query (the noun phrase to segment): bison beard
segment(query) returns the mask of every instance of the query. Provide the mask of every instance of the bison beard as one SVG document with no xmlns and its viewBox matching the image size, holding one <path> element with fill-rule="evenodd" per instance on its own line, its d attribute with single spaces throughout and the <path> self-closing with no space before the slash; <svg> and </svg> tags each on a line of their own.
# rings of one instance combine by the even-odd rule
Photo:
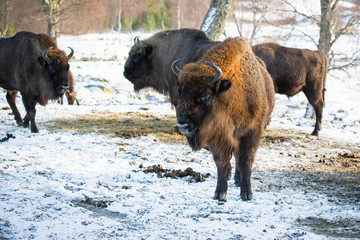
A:
<svg viewBox="0 0 360 240">
<path fill-rule="evenodd" d="M 30 125 L 32 132 L 38 132 L 38 128 L 35 122 L 36 109 L 35 108 L 36 104 L 46 105 L 49 100 L 54 100 L 60 97 L 69 87 L 69 66 L 68 61 L 72 56 L 74 52 L 71 48 L 71 53 L 67 56 L 64 51 L 59 50 L 55 42 L 48 36 L 44 34 L 36 34 L 29 32 L 18 32 L 14 37 L 0 39 L 0 64 L 1 68 L 0 75 L 0 87 L 7 89 L 7 100 L 13 112 L 17 124 L 26 127 Z M 26 112 L 23 121 L 15 103 L 15 98 L 18 92 L 21 93 Z"/>
<path fill-rule="evenodd" d="M 179 103 L 176 107 L 179 131 L 184 134 L 193 150 L 198 150 L 205 147 L 212 152 L 217 167 L 218 177 L 214 198 L 220 201 L 225 201 L 228 186 L 227 181 L 231 173 L 230 159 L 233 154 L 236 160 L 235 183 L 241 188 L 240 195 L 243 200 L 250 200 L 253 196 L 251 188 L 251 170 L 256 151 L 260 143 L 262 132 L 269 120 L 274 104 L 274 89 L 273 82 L 266 70 L 263 62 L 256 58 L 247 42 L 240 38 L 229 38 L 211 49 L 197 62 L 187 64 L 179 75 L 179 87 L 180 91 Z M 177 69 L 174 62 L 173 69 Z"/>
</svg>

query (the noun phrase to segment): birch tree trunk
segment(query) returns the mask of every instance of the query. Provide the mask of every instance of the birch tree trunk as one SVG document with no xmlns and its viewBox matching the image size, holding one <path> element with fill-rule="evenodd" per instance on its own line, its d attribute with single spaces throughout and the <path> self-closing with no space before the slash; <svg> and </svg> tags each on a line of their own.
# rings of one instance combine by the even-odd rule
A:
<svg viewBox="0 0 360 240">
<path fill-rule="evenodd" d="M 41 0 L 41 4 L 45 15 L 47 20 L 48 26 L 48 33 L 53 39 L 56 43 L 58 32 L 58 25 L 57 27 L 59 20 L 59 5 L 61 4 L 61 0 Z"/>
<path fill-rule="evenodd" d="M 334 11 L 337 6 L 338 0 L 320 0 L 321 8 L 321 21 L 319 25 L 320 25 L 320 33 L 318 45 L 318 49 L 324 53 L 328 56 L 331 48 L 332 35 L 331 34 L 331 26 L 332 28 L 331 22 L 332 16 Z"/>
<path fill-rule="evenodd" d="M 119 0 L 118 5 L 119 3 L 118 16 L 118 32 L 120 35 L 122 26 L 121 22 L 122 6 L 122 0 Z"/>
<path fill-rule="evenodd" d="M 208 11 L 203 21 L 201 28 L 210 39 L 214 40 L 218 40 L 223 31 L 225 26 L 225 22 L 230 11 L 232 6 L 232 1 L 234 0 L 212 0 Z"/>
</svg>

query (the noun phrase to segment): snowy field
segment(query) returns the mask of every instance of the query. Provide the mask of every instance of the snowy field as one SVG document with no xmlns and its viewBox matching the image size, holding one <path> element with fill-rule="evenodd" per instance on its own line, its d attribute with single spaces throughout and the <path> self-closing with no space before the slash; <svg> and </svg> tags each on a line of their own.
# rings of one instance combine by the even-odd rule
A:
<svg viewBox="0 0 360 240">
<path fill-rule="evenodd" d="M 221 205 L 212 199 L 217 179 L 215 165 L 209 152 L 205 150 L 193 153 L 185 141 L 173 142 L 159 141 L 155 135 L 149 135 L 126 138 L 116 135 L 104 134 L 98 126 L 91 132 L 78 132 L 77 127 L 90 115 L 102 117 L 131 113 L 156 117 L 161 122 L 164 117 L 175 117 L 175 112 L 164 96 L 150 90 L 135 93 L 130 82 L 123 77 L 123 68 L 129 50 L 132 45 L 129 34 L 104 33 L 59 37 L 59 46 L 63 49 L 70 45 L 75 51 L 75 57 L 71 62 L 71 69 L 76 79 L 76 89 L 80 106 L 61 105 L 53 101 L 44 107 L 38 105 L 36 118 L 40 133 L 34 135 L 27 129 L 17 127 L 5 98 L 5 91 L 0 90 L 0 219 L 0 239 L 334 239 L 360 239 L 360 181 L 359 177 L 360 131 L 360 67 L 349 69 L 348 74 L 333 71 L 326 80 L 326 104 L 323 117 L 323 127 L 319 137 L 309 136 L 313 129 L 315 120 L 303 118 L 307 102 L 302 92 L 291 99 L 277 94 L 275 109 L 263 143 L 257 153 L 253 171 L 253 183 L 254 200 L 243 202 L 231 178 L 226 203 Z M 160 163 L 164 168 L 184 170 L 189 167 L 198 172 L 211 175 L 203 182 L 197 182 L 190 178 L 158 178 L 156 173 L 144 173 L 140 165 L 147 167 Z M 315 49 L 308 40 L 295 36 L 288 41 L 280 43 L 286 46 Z M 354 45 L 345 39 L 340 40 L 336 47 L 351 52 Z M 17 101 L 20 112 L 25 115 L 20 96 Z M 237 36 L 229 25 L 228 36 Z M 137 33 L 143 40 L 152 34 Z M 67 125 L 57 125 L 58 121 L 66 119 Z"/>
</svg>

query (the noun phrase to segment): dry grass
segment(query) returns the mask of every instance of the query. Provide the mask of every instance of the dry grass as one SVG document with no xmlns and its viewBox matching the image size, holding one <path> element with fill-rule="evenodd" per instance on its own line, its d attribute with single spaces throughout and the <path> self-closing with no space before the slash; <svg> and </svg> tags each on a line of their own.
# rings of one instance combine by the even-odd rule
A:
<svg viewBox="0 0 360 240">
<path fill-rule="evenodd" d="M 131 138 L 141 136 L 151 135 L 163 142 L 184 142 L 187 140 L 177 131 L 176 124 L 176 116 L 166 116 L 156 117 L 151 115 L 132 112 L 122 113 L 99 112 L 97 113 L 82 115 L 75 115 L 76 119 L 59 118 L 45 123 L 44 124 L 50 131 L 67 130 L 71 130 L 82 134 L 95 132 L 99 134 L 106 135 L 112 137 L 118 137 Z"/>
</svg>

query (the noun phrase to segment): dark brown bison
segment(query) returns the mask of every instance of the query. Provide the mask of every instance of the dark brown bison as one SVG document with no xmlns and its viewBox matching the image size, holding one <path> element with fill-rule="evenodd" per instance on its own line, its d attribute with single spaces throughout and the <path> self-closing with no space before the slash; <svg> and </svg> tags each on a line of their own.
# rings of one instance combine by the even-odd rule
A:
<svg viewBox="0 0 360 240">
<path fill-rule="evenodd" d="M 198 150 L 205 147 L 212 152 L 217 167 L 218 179 L 214 199 L 221 201 L 225 200 L 228 186 L 227 181 L 231 173 L 230 157 L 234 154 L 236 162 L 235 182 L 239 184 L 241 188 L 240 196 L 244 200 L 252 200 L 251 179 L 251 171 L 255 153 L 260 143 L 263 130 L 268 122 L 274 105 L 274 88 L 272 80 L 261 60 L 256 57 L 247 42 L 241 38 L 229 38 L 205 53 L 197 62 L 186 64 L 179 74 L 179 102 L 176 108 L 178 128 L 180 132 L 186 136 L 193 150 Z"/>
<path fill-rule="evenodd" d="M 312 135 L 318 135 L 320 128 L 321 130 L 322 113 L 324 105 L 324 98 L 325 80 L 328 69 L 327 65 L 328 61 L 326 55 L 319 51 L 313 51 L 305 49 L 287 48 L 275 43 L 264 43 L 252 47 L 255 55 L 262 59 L 266 65 L 268 71 L 273 79 L 276 93 L 285 94 L 289 97 L 293 96 L 301 91 L 303 91 L 309 102 L 314 108 L 316 115 L 316 123 Z"/>
<path fill-rule="evenodd" d="M 71 48 L 71 53 L 67 56 L 64 51 L 61 51 L 56 44 L 48 35 L 42 34 L 36 34 L 29 32 L 18 32 L 14 37 L 0 39 L 0 86 L 8 91 L 6 97 L 15 117 L 16 122 L 20 125 L 28 128 L 31 123 L 31 132 L 39 132 L 35 120 L 36 111 L 35 106 L 38 103 L 44 106 L 48 103 L 48 100 L 57 100 L 69 87 L 69 67 L 68 60 L 73 56 L 73 51 Z M 22 120 L 15 103 L 15 98 L 18 91 L 21 93 L 26 112 L 26 117 Z"/>
<path fill-rule="evenodd" d="M 135 38 L 135 44 L 131 49 L 127 60 L 124 67 L 124 75 L 128 80 L 134 84 L 134 90 L 138 91 L 146 87 L 150 87 L 161 93 L 170 95 L 170 100 L 173 105 L 176 105 L 176 99 L 178 98 L 177 83 L 177 78 L 172 72 L 170 66 L 175 59 L 181 58 L 183 59 L 182 63 L 194 62 L 202 56 L 204 52 L 205 52 L 218 43 L 211 40 L 202 31 L 193 29 L 180 29 L 178 30 L 168 30 L 157 33 L 147 39 L 140 41 L 139 38 Z"/>
<path fill-rule="evenodd" d="M 69 105 L 73 105 L 76 101 L 76 103 L 78 106 L 80 105 L 78 99 L 77 100 L 77 95 L 75 91 L 75 79 L 71 71 L 69 69 L 69 88 L 64 92 L 66 93 L 62 94 L 58 102 L 61 104 L 63 104 L 63 96 L 65 95 Z"/>
</svg>

